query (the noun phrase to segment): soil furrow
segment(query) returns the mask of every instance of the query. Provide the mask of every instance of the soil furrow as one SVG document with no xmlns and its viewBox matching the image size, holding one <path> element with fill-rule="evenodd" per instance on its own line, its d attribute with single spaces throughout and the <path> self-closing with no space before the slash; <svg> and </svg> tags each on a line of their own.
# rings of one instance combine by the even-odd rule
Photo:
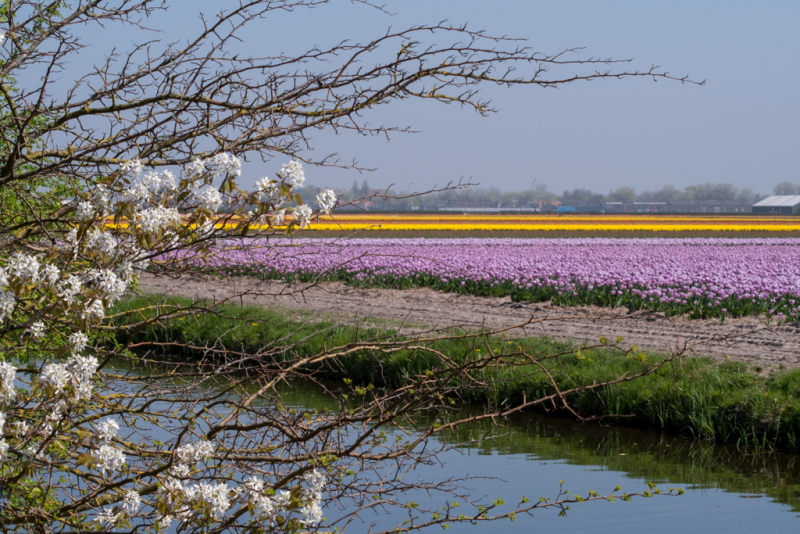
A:
<svg viewBox="0 0 800 534">
<path fill-rule="evenodd" d="M 748 362 L 766 371 L 782 367 L 789 368 L 800 367 L 800 329 L 795 325 L 770 326 L 761 318 L 727 319 L 723 325 L 719 320 L 691 320 L 650 313 L 629 312 L 625 309 L 612 310 L 594 307 L 563 308 L 541 303 L 514 303 L 508 298 L 473 297 L 424 289 L 403 290 L 385 289 L 357 289 L 340 282 L 324 283 L 313 286 L 302 284 L 285 284 L 273 281 L 264 282 L 248 278 L 232 280 L 187 275 L 177 279 L 147 274 L 141 278 L 142 292 L 200 299 L 222 300 L 236 296 L 235 302 L 261 305 L 311 313 L 310 317 L 342 322 L 389 325 L 399 328 L 405 333 L 423 332 L 432 328 L 458 327 L 470 330 L 478 328 L 503 329 L 524 324 L 505 333 L 511 336 L 529 336 L 543 333 L 557 339 L 596 344 L 601 336 L 613 340 L 621 336 L 626 347 L 633 345 L 645 350 L 670 353 L 682 349 L 689 355 L 710 356 L 720 360 L 734 359 Z"/>
</svg>

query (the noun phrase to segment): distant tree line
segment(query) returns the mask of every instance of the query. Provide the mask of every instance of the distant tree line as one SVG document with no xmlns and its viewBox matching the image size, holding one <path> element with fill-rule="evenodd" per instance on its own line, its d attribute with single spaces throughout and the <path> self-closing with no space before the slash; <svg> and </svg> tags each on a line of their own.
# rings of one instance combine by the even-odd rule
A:
<svg viewBox="0 0 800 534">
<path fill-rule="evenodd" d="M 681 190 L 671 185 L 664 186 L 657 189 L 638 192 L 632 187 L 620 187 L 604 195 L 587 189 L 580 188 L 564 191 L 560 199 L 563 204 L 571 205 L 594 204 L 612 201 L 631 203 L 639 201 L 646 202 L 658 202 L 687 203 L 703 201 L 736 201 L 748 203 L 754 203 L 759 197 L 751 188 L 744 188 L 740 189 L 729 183 L 704 183 L 687 187 Z"/>
<path fill-rule="evenodd" d="M 443 206 L 505 207 L 510 208 L 525 207 L 535 203 L 559 201 L 565 205 L 596 205 L 602 202 L 658 202 L 687 203 L 705 201 L 716 201 L 754 203 L 767 195 L 759 195 L 749 188 L 739 188 L 729 183 L 702 183 L 681 189 L 668 185 L 652 190 L 638 192 L 632 187 L 619 187 L 605 194 L 584 188 L 565 190 L 560 195 L 549 190 L 547 184 L 537 184 L 528 190 L 504 192 L 497 188 L 470 187 L 411 198 L 371 198 L 368 203 L 362 203 L 365 208 L 376 210 L 416 210 L 437 209 Z M 337 189 L 341 204 L 372 195 L 380 194 L 401 197 L 413 192 L 395 188 L 383 189 L 372 188 L 366 179 L 360 183 L 355 181 L 351 189 Z M 800 194 L 800 184 L 785 182 L 774 187 L 774 194 L 785 195 Z M 304 198 L 314 198 L 320 188 L 308 185 L 301 193 Z"/>
<path fill-rule="evenodd" d="M 800 184 L 794 184 L 790 182 L 781 182 L 774 187 L 773 191 L 775 195 L 800 195 Z"/>
</svg>

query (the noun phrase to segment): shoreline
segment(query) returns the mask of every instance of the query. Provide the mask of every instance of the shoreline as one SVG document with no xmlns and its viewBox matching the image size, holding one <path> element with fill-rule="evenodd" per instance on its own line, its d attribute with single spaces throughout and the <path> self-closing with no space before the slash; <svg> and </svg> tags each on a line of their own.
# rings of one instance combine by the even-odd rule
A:
<svg viewBox="0 0 800 534">
<path fill-rule="evenodd" d="M 344 282 L 325 282 L 316 284 L 284 283 L 273 280 L 262 281 L 251 277 L 223 278 L 193 274 L 175 279 L 149 273 L 142 275 L 140 287 L 143 292 L 175 297 L 215 301 L 234 298 L 238 304 L 272 307 L 290 314 L 297 313 L 354 324 L 383 325 L 397 329 L 406 335 L 442 328 L 458 328 L 468 331 L 482 328 L 505 329 L 504 335 L 513 338 L 543 335 L 562 341 L 597 343 L 600 336 L 612 339 L 623 336 L 624 344 L 657 353 L 671 354 L 681 350 L 687 356 L 707 356 L 719 362 L 736 361 L 747 363 L 760 373 L 800 367 L 800 326 L 768 324 L 763 318 L 750 317 L 728 318 L 721 325 L 719 319 L 690 319 L 649 312 L 630 313 L 626 308 L 609 309 L 595 306 L 561 307 L 545 303 L 513 302 L 510 297 L 482 297 L 442 292 L 427 288 L 406 289 L 356 288 Z"/>
<path fill-rule="evenodd" d="M 800 453 L 800 369 L 775 371 L 768 375 L 747 363 L 694 357 L 662 367 L 655 373 L 636 380 L 570 396 L 570 405 L 583 416 L 609 416 L 617 424 L 694 437 L 723 444 Z M 414 336 L 412 329 L 399 333 L 396 326 L 362 324 L 355 326 L 307 311 L 302 315 L 285 313 L 287 309 L 253 305 L 242 305 L 235 301 L 225 305 L 223 317 L 210 316 L 183 322 L 178 319 L 164 322 L 163 327 L 148 328 L 138 334 L 136 342 L 178 342 L 200 347 L 218 344 L 250 355 L 266 347 L 279 348 L 281 344 L 292 345 L 292 353 L 311 355 L 323 349 L 389 335 Z M 545 360 L 561 389 L 610 381 L 624 374 L 641 372 L 646 366 L 636 359 L 611 347 L 599 347 L 586 351 L 576 344 L 529 332 L 527 337 L 508 338 L 486 337 L 479 339 L 449 340 L 436 347 L 454 359 L 478 357 L 485 345 L 497 353 L 518 348 L 535 355 L 562 354 L 558 358 Z M 338 379 L 349 378 L 362 385 L 401 386 L 408 377 L 423 373 L 435 365 L 425 352 L 405 350 L 386 356 L 366 350 L 354 352 L 331 367 L 309 369 L 323 378 Z M 517 405 L 525 398 L 541 398 L 555 392 L 548 377 L 532 364 L 488 369 L 485 378 L 489 386 L 459 390 L 461 401 L 487 405 Z M 165 300 L 165 296 L 152 294 L 124 302 L 117 311 L 146 308 L 147 304 Z M 172 347 L 169 353 L 189 361 L 201 355 L 197 350 Z M 185 306 L 193 301 L 172 296 L 166 301 Z M 542 406 L 542 411 L 559 414 L 565 410 Z M 647 361 L 653 363 L 660 355 L 647 353 Z"/>
</svg>

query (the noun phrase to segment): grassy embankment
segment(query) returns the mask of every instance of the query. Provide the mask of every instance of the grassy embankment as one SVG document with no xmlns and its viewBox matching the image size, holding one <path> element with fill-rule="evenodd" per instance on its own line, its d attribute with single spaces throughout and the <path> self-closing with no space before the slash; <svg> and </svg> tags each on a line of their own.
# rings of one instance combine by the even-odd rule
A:
<svg viewBox="0 0 800 534">
<path fill-rule="evenodd" d="M 719 364 L 709 359 L 687 358 L 681 366 L 665 366 L 655 373 L 632 382 L 618 384 L 596 391 L 573 395 L 570 399 L 573 408 L 585 415 L 626 414 L 635 417 L 619 419 L 620 423 L 698 437 L 723 443 L 800 452 L 800 370 L 788 371 L 765 377 L 749 372 L 746 365 L 734 362 Z M 177 341 L 202 346 L 219 342 L 227 348 L 255 352 L 282 339 L 301 342 L 294 350 L 301 355 L 311 355 L 330 347 L 387 335 L 385 330 L 335 326 L 324 322 L 307 324 L 265 308 L 229 306 L 222 309 L 226 318 L 210 315 L 194 315 L 149 327 L 135 336 L 134 341 Z M 542 337 L 512 340 L 484 337 L 476 339 L 439 341 L 433 345 L 456 360 L 486 354 L 487 344 L 496 352 L 516 351 L 521 347 L 530 353 L 545 354 L 569 353 L 546 363 L 562 389 L 612 380 L 626 372 L 641 372 L 645 365 L 610 348 L 577 352 L 578 347 Z M 338 361 L 338 367 L 318 370 L 326 378 L 348 377 L 361 384 L 399 385 L 410 376 L 422 374 L 436 363 L 429 354 L 407 350 L 379 358 L 368 350 Z M 474 403 L 510 404 L 519 403 L 525 393 L 529 399 L 553 393 L 549 379 L 536 367 L 529 365 L 485 370 L 492 388 L 463 390 L 463 396 Z M 142 298 L 119 303 L 114 312 L 143 308 L 153 300 Z M 197 355 L 185 349 L 181 355 L 189 359 Z M 648 354 L 647 360 L 654 363 L 660 356 Z M 174 303 L 189 304 L 189 300 L 173 299 Z M 126 341 L 125 334 L 120 334 L 120 341 Z"/>
</svg>

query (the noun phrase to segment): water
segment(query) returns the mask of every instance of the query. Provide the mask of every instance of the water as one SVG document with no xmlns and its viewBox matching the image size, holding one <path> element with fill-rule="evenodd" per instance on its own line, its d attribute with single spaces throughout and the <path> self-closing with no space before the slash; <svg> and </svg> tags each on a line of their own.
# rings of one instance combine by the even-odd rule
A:
<svg viewBox="0 0 800 534">
<path fill-rule="evenodd" d="M 523 494 L 534 502 L 540 497 L 555 498 L 559 489 L 559 481 L 565 481 L 564 488 L 586 497 L 590 489 L 608 495 L 617 484 L 630 493 L 646 490 L 648 480 L 657 483 L 662 489 L 683 488 L 686 495 L 675 497 L 635 498 L 633 502 L 597 502 L 577 504 L 562 518 L 555 509 L 538 510 L 534 517 L 520 516 L 514 523 L 507 520 L 477 525 L 452 524 L 450 531 L 477 533 L 500 532 L 509 534 L 536 531 L 549 533 L 590 534 L 655 534 L 723 532 L 727 534 L 754 533 L 794 533 L 800 531 L 800 456 L 746 451 L 653 432 L 529 414 L 519 414 L 497 422 L 502 424 L 500 435 L 476 444 L 465 444 L 441 454 L 441 466 L 419 468 L 411 475 L 429 479 L 471 476 L 479 478 L 466 482 L 472 498 L 485 502 L 501 497 L 508 503 L 497 511 L 511 511 Z M 282 402 L 302 408 L 336 410 L 336 403 L 317 386 L 309 382 L 295 381 L 281 390 Z M 398 512 L 364 517 L 364 525 L 350 525 L 349 532 L 367 532 L 372 521 L 382 530 L 397 526 L 406 517 Z M 462 442 L 485 436 L 492 428 L 488 422 L 464 427 L 458 436 Z M 424 493 L 400 496 L 400 502 L 415 500 L 426 506 Z M 432 502 L 441 507 L 447 498 L 442 495 L 434 495 Z M 338 511 L 325 509 L 329 521 L 335 519 Z M 460 415 L 468 415 L 471 409 L 465 408 Z"/>
<path fill-rule="evenodd" d="M 474 445 L 465 445 L 442 455 L 442 467 L 423 468 L 425 478 L 472 475 L 484 478 L 470 482 L 473 497 L 504 498 L 508 511 L 522 494 L 533 500 L 539 497 L 556 497 L 561 479 L 570 491 L 586 497 L 590 489 L 606 495 L 618 484 L 624 491 L 637 492 L 646 489 L 646 481 L 656 482 L 664 490 L 670 487 L 686 489 L 686 494 L 678 497 L 637 498 L 632 502 L 594 502 L 574 505 L 565 517 L 558 517 L 557 510 L 539 510 L 533 518 L 521 516 L 514 522 L 488 523 L 477 526 L 452 524 L 450 532 L 525 532 L 619 534 L 648 532 L 652 534 L 680 532 L 693 533 L 724 532 L 728 534 L 751 533 L 787 533 L 800 531 L 800 456 L 739 451 L 735 449 L 646 431 L 590 424 L 532 414 L 521 414 L 503 421 L 505 435 Z M 320 408 L 329 402 L 315 386 L 296 382 L 290 391 L 284 391 L 286 401 L 301 406 Z M 463 440 L 483 435 L 489 427 L 485 425 L 472 425 L 460 433 Z M 387 527 L 402 520 L 399 515 L 380 525 Z"/>
</svg>

